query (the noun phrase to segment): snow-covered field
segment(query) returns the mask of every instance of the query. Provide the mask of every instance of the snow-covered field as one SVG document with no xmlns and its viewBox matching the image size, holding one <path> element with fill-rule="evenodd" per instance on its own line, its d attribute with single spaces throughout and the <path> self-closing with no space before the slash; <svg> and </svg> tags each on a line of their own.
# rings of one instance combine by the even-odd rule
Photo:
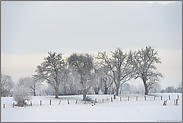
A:
<svg viewBox="0 0 183 123">
<path fill-rule="evenodd" d="M 125 94 L 119 95 L 112 103 L 110 99 L 114 95 L 87 95 L 94 100 L 97 98 L 97 103 L 93 106 L 93 102 L 87 102 L 85 105 L 82 99 L 82 95 L 64 96 L 59 96 L 59 99 L 55 99 L 54 96 L 38 96 L 32 97 L 33 106 L 19 107 L 13 107 L 13 98 L 9 97 L 1 97 L 1 121 L 4 122 L 68 122 L 94 122 L 92 121 L 101 122 L 145 122 L 182 122 L 182 93 L 160 93 L 156 94 L 152 94 L 152 96 L 147 96 L 146 102 L 144 96 L 145 95 L 129 94 Z M 179 100 L 178 105 L 174 105 L 174 101 L 177 97 L 179 94 Z M 163 106 L 163 100 L 166 100 L 168 98 L 167 106 Z M 42 99 L 42 104 L 40 107 L 39 102 Z M 76 99 L 79 100 L 77 104 L 75 103 Z M 50 99 L 52 100 L 52 104 L 50 106 Z M 138 96 L 138 101 L 136 101 L 136 96 Z M 155 101 L 153 95 L 156 95 Z M 70 103 L 69 105 L 67 101 L 69 99 Z M 3 104 L 6 104 L 4 109 Z M 161 94 L 163 98 L 161 101 Z M 122 99 L 120 102 L 120 95 Z M 60 99 L 61 101 L 60 106 L 59 103 Z M 129 101 L 127 100 L 129 95 Z M 171 98 L 169 99 L 169 94 Z M 102 101 L 104 98 L 104 102 Z"/>
</svg>

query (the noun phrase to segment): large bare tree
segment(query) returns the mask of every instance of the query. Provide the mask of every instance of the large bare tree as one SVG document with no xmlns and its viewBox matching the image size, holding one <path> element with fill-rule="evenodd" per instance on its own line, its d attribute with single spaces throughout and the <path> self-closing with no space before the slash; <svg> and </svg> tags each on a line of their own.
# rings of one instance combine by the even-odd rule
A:
<svg viewBox="0 0 183 123">
<path fill-rule="evenodd" d="M 45 81 L 54 87 L 55 93 L 55 98 L 58 98 L 59 90 L 59 86 L 62 81 L 64 76 L 66 63 L 65 63 L 61 53 L 58 53 L 58 54 L 54 52 L 55 53 L 48 52 L 48 56 L 44 58 L 44 62 L 41 63 L 41 65 L 38 65 L 36 70 L 37 74 L 38 75 L 32 75 L 38 80 L 40 80 Z"/>
<path fill-rule="evenodd" d="M 114 83 L 115 83 L 116 88 L 115 93 L 116 91 L 116 95 L 118 95 L 119 89 L 122 84 L 132 79 L 133 77 L 133 72 L 134 66 L 131 64 L 132 60 L 132 55 L 131 50 L 129 53 L 125 53 L 119 48 L 117 48 L 113 53 L 111 50 L 111 57 L 110 57 L 105 53 L 107 52 L 99 52 L 97 57 L 100 61 L 100 63 L 106 70 L 106 74 L 112 78 Z"/>
<path fill-rule="evenodd" d="M 159 78 L 161 78 L 164 76 L 159 72 L 157 70 L 156 64 L 160 64 L 161 62 L 159 56 L 158 58 L 158 54 L 157 51 L 150 46 L 148 47 L 144 48 L 146 49 L 141 49 L 135 52 L 134 53 L 134 59 L 133 57 L 134 62 L 133 62 L 136 69 L 135 71 L 136 73 L 135 79 L 140 78 L 142 79 L 145 89 L 145 95 L 148 95 L 148 91 L 149 91 L 153 84 L 155 84 L 156 81 L 159 81 Z"/>
<path fill-rule="evenodd" d="M 89 90 L 92 86 L 93 78 L 94 78 L 92 74 L 93 66 L 93 57 L 88 54 L 79 54 L 73 53 L 68 59 L 69 66 L 72 68 L 73 72 L 75 72 L 77 76 L 79 76 L 80 83 L 82 87 L 83 95 L 83 99 L 85 102 L 86 98 L 86 95 Z"/>
</svg>

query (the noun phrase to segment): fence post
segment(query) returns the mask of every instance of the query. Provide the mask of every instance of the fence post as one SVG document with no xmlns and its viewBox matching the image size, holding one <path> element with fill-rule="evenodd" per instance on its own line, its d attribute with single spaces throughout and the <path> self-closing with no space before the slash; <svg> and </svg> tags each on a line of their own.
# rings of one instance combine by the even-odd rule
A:
<svg viewBox="0 0 183 123">
<path fill-rule="evenodd" d="M 162 101 L 162 97 L 161 95 L 161 99 Z"/>
<path fill-rule="evenodd" d="M 95 98 L 95 103 L 97 103 L 97 100 L 96 102 L 97 98 Z"/>
<path fill-rule="evenodd" d="M 129 100 L 129 95 L 128 97 L 128 102 Z"/>
<path fill-rule="evenodd" d="M 178 105 L 178 99 L 176 99 L 176 105 Z"/>
<path fill-rule="evenodd" d="M 40 107 L 42 104 L 42 100 L 40 100 Z"/>
<path fill-rule="evenodd" d="M 13 109 L 15 105 L 15 104 L 13 101 Z"/>
<path fill-rule="evenodd" d="M 59 106 L 61 102 L 62 101 L 59 101 Z"/>
<path fill-rule="evenodd" d="M 50 100 L 50 106 L 51 104 L 51 98 Z"/>
<path fill-rule="evenodd" d="M 3 108 L 5 108 L 5 104 L 3 104 Z"/>
<path fill-rule="evenodd" d="M 114 99 L 116 99 L 116 95 L 114 95 Z"/>
<path fill-rule="evenodd" d="M 68 99 L 68 103 L 69 105 L 69 101 Z"/>
<path fill-rule="evenodd" d="M 136 96 L 136 101 L 138 101 L 138 96 Z"/>
<path fill-rule="evenodd" d="M 170 94 L 169 96 L 169 101 L 170 99 Z"/>
<path fill-rule="evenodd" d="M 120 100 L 121 102 L 121 98 L 120 96 Z"/>
<path fill-rule="evenodd" d="M 31 107 L 32 105 L 32 100 L 30 103 Z"/>
<path fill-rule="evenodd" d="M 77 105 L 77 101 L 76 99 L 76 103 Z"/>
<path fill-rule="evenodd" d="M 177 99 L 179 99 L 179 95 L 177 95 Z"/>
<path fill-rule="evenodd" d="M 146 95 L 145 97 L 145 102 L 146 100 Z"/>
<path fill-rule="evenodd" d="M 113 102 L 112 96 L 111 98 L 111 102 Z"/>
<path fill-rule="evenodd" d="M 154 95 L 154 101 L 156 97 Z"/>
</svg>

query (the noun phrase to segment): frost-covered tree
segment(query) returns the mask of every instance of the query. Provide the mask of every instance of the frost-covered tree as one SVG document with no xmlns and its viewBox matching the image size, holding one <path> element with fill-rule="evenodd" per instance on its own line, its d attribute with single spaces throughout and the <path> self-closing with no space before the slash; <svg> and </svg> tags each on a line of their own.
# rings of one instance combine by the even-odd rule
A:
<svg viewBox="0 0 183 123">
<path fill-rule="evenodd" d="M 163 75 L 159 72 L 157 70 L 156 64 L 157 64 L 161 63 L 160 58 L 158 56 L 157 50 L 156 52 L 155 49 L 151 48 L 151 46 L 150 46 L 143 49 L 139 50 L 135 52 L 134 53 L 134 59 L 133 57 L 134 62 L 133 62 L 136 69 L 136 75 L 135 79 L 140 78 L 142 79 L 145 89 L 145 95 L 149 95 L 148 94 L 149 89 L 154 82 L 158 80 L 158 79 L 163 77 Z"/>
<path fill-rule="evenodd" d="M 65 70 L 66 63 L 65 63 L 61 53 L 58 53 L 58 54 L 54 52 L 55 53 L 48 52 L 48 56 L 44 58 L 44 61 L 40 64 L 42 65 L 38 65 L 36 70 L 37 74 L 38 75 L 34 75 L 34 79 L 35 78 L 38 80 L 45 81 L 50 84 L 54 88 L 55 92 L 55 98 L 58 98 L 59 90 L 60 83 L 62 82 L 63 77 Z"/>
<path fill-rule="evenodd" d="M 166 93 L 174 93 L 175 92 L 175 88 L 172 86 L 168 86 L 165 90 Z"/>
<path fill-rule="evenodd" d="M 161 85 L 157 82 L 153 84 L 151 89 L 148 91 L 152 93 L 157 93 L 161 92 Z"/>
<path fill-rule="evenodd" d="M 24 104 L 25 106 L 26 102 L 25 103 L 26 99 L 28 102 L 31 98 L 31 97 L 29 93 L 30 92 L 28 88 L 25 84 L 25 80 L 21 78 L 20 80 L 19 78 L 19 80 L 15 87 L 13 91 L 13 96 L 14 100 L 18 103 L 16 104 Z"/>
<path fill-rule="evenodd" d="M 128 83 L 124 83 L 122 87 L 121 86 L 121 91 L 124 93 L 126 93 L 130 91 L 130 85 Z"/>
<path fill-rule="evenodd" d="M 160 91 L 161 89 L 161 87 L 159 83 L 157 82 L 159 82 L 159 78 L 157 76 L 150 78 L 147 82 L 147 90 L 149 94 L 150 90 L 154 92 Z"/>
<path fill-rule="evenodd" d="M 100 80 L 102 84 L 102 90 L 104 94 L 108 94 L 108 90 L 109 91 L 111 86 L 113 83 L 112 78 L 108 76 L 106 76 L 106 75 L 99 78 L 102 80 Z"/>
<path fill-rule="evenodd" d="M 14 86 L 14 84 L 10 76 L 8 75 L 2 74 L 1 72 L 1 97 L 4 97 L 12 95 L 11 94 L 11 92 Z"/>
<path fill-rule="evenodd" d="M 102 83 L 103 85 L 101 77 L 102 78 L 104 76 L 102 71 L 101 68 L 97 68 L 97 66 L 96 68 L 97 64 L 94 69 L 95 73 L 95 76 L 93 85 L 93 89 L 95 92 L 95 94 L 99 94 L 99 90 L 100 92 L 102 88 Z"/>
<path fill-rule="evenodd" d="M 26 77 L 22 78 L 24 82 L 24 86 L 25 84 L 26 88 L 27 86 L 30 91 L 31 92 L 32 92 L 35 97 L 36 95 L 36 91 L 41 84 L 41 82 L 35 78 L 35 79 L 31 77 Z"/>
<path fill-rule="evenodd" d="M 128 53 L 124 53 L 121 49 L 117 48 L 113 53 L 111 50 L 111 57 L 110 57 L 105 53 L 107 52 L 99 52 L 98 55 L 97 59 L 101 60 L 100 61 L 100 63 L 106 70 L 107 71 L 106 74 L 112 78 L 114 83 L 115 83 L 116 88 L 115 92 L 117 96 L 118 95 L 119 89 L 122 84 L 132 79 L 133 77 L 133 71 L 134 69 L 132 64 L 131 63 L 132 59 L 132 55 L 131 51 Z"/>
<path fill-rule="evenodd" d="M 63 95 L 68 95 L 73 94 L 71 95 L 78 94 L 77 89 L 77 84 L 78 83 L 74 82 L 74 77 L 73 79 L 74 75 L 73 77 L 71 70 L 67 69 L 67 71 L 65 72 L 63 81 L 60 87 L 60 94 Z"/>
<path fill-rule="evenodd" d="M 104 67 L 98 67 L 100 68 L 95 68 L 95 71 L 97 80 L 95 80 L 95 82 L 94 86 L 95 92 L 99 92 L 100 90 L 105 94 L 107 94 L 109 89 L 111 86 L 113 82 L 111 77 L 107 75 L 106 76 L 106 71 Z"/>
<path fill-rule="evenodd" d="M 178 93 L 182 93 L 182 82 L 180 82 L 178 88 L 177 86 L 177 91 Z"/>
<path fill-rule="evenodd" d="M 73 53 L 70 57 L 69 55 L 68 61 L 69 65 L 77 77 L 79 78 L 81 86 L 82 86 L 83 95 L 83 99 L 85 102 L 86 98 L 86 95 L 90 88 L 92 87 L 93 79 L 94 76 L 92 72 L 93 70 L 93 57 L 88 54 L 79 54 Z"/>
</svg>

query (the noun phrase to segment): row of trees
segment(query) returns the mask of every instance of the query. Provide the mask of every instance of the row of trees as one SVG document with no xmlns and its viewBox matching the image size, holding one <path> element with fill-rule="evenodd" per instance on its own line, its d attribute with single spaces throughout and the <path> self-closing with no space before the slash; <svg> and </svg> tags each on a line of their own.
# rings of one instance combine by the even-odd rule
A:
<svg viewBox="0 0 183 123">
<path fill-rule="evenodd" d="M 154 85 L 156 85 L 163 76 L 157 69 L 156 64 L 161 63 L 157 52 L 153 48 L 149 46 L 136 51 L 124 52 L 122 49 L 118 48 L 114 51 L 112 51 L 109 55 L 105 52 L 99 52 L 97 56 L 95 57 L 86 53 L 79 54 L 75 53 L 71 55 L 66 59 L 63 58 L 63 54 L 59 53 L 55 53 L 48 52 L 48 56 L 44 58 L 44 60 L 41 64 L 37 66 L 36 70 L 36 74 L 31 77 L 27 77 L 19 79 L 19 85 L 23 85 L 28 89 L 36 96 L 36 90 L 42 83 L 46 83 L 51 86 L 49 89 L 53 89 L 55 94 L 55 98 L 57 98 L 61 91 L 66 94 L 83 94 L 83 100 L 86 100 L 86 95 L 92 88 L 97 95 L 101 91 L 105 94 L 110 93 L 114 93 L 118 96 L 120 88 L 127 82 L 132 79 L 140 78 L 144 85 L 145 95 L 147 95 L 150 90 L 152 90 Z M 46 93 L 49 93 L 48 89 Z M 1 82 L 4 80 L 2 78 Z"/>
<path fill-rule="evenodd" d="M 157 70 L 156 64 L 161 63 L 157 52 L 150 46 L 143 49 L 138 50 L 133 52 L 131 51 L 127 53 L 118 48 L 114 51 L 111 51 L 111 57 L 105 52 L 99 52 L 97 57 L 94 57 L 88 54 L 80 54 L 74 53 L 67 58 L 68 59 L 63 59 L 62 54 L 53 52 L 55 53 L 48 52 L 48 55 L 41 64 L 37 66 L 36 72 L 37 74 L 33 76 L 34 80 L 39 81 L 46 82 L 53 86 L 55 93 L 55 98 L 58 98 L 59 92 L 59 87 L 61 83 L 68 81 L 69 76 L 74 76 L 75 81 L 79 81 L 79 83 L 82 89 L 83 99 L 84 101 L 86 98 L 86 94 L 92 86 L 96 91 L 99 90 L 98 85 L 99 81 L 106 82 L 106 80 L 111 80 L 106 86 L 105 90 L 107 93 L 108 86 L 114 83 L 115 87 L 115 94 L 118 95 L 120 86 L 121 86 L 126 82 L 133 79 L 141 78 L 143 82 L 145 90 L 145 95 L 147 95 L 149 91 L 155 83 L 159 81 L 159 79 L 164 76 L 159 72 Z"/>
</svg>

